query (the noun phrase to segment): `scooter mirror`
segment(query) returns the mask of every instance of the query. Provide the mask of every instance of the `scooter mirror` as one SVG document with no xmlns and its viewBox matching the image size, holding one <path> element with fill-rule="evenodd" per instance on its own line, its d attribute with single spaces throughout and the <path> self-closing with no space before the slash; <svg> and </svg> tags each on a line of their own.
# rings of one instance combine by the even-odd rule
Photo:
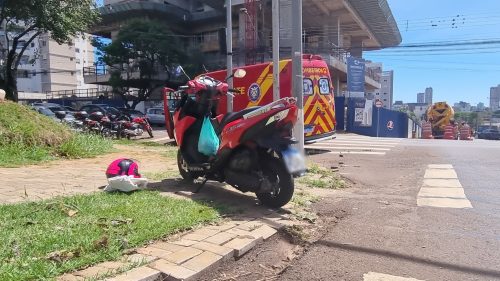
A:
<svg viewBox="0 0 500 281">
<path fill-rule="evenodd" d="M 243 69 L 239 69 L 235 71 L 234 76 L 236 78 L 242 78 L 246 76 L 246 71 Z"/>
</svg>

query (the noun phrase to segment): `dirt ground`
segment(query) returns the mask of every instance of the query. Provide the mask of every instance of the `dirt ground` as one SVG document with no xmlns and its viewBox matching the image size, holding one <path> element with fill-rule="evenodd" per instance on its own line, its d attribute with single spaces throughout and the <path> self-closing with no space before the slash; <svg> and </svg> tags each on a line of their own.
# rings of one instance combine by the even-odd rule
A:
<svg viewBox="0 0 500 281">
<path fill-rule="evenodd" d="M 59 160 L 46 163 L 39 165 L 33 165 L 16 168 L 0 168 L 0 177 L 2 180 L 0 187 L 0 204 L 46 199 L 55 196 L 94 192 L 99 188 L 107 184 L 106 178 L 104 174 L 107 166 L 114 159 L 125 157 L 135 159 L 139 164 L 140 173 L 155 172 L 163 172 L 169 170 L 177 170 L 175 158 L 165 156 L 165 147 L 151 147 L 124 145 L 116 145 L 117 152 L 95 158 L 71 160 Z"/>
</svg>

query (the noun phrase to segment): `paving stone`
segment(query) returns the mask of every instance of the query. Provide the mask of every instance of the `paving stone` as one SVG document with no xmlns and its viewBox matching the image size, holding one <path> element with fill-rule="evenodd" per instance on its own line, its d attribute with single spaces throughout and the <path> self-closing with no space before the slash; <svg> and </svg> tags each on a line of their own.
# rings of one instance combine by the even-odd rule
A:
<svg viewBox="0 0 500 281">
<path fill-rule="evenodd" d="M 196 276 L 197 272 L 179 265 L 174 264 L 165 260 L 161 259 L 149 265 L 152 268 L 159 271 L 168 276 L 166 280 L 188 280 L 192 279 Z"/>
<path fill-rule="evenodd" d="M 73 274 L 76 276 L 78 276 L 86 278 L 93 278 L 98 277 L 107 274 L 114 271 L 107 268 L 98 266 L 99 265 L 95 265 L 95 266 L 90 267 L 83 270 L 78 271 Z"/>
<path fill-rule="evenodd" d="M 198 241 L 190 240 L 182 238 L 182 239 L 175 241 L 173 241 L 170 243 L 182 246 L 190 246 L 198 242 L 200 241 Z"/>
<path fill-rule="evenodd" d="M 267 239 L 276 233 L 277 233 L 277 230 L 267 225 L 262 225 L 262 226 L 252 231 L 251 232 L 254 237 L 261 237 L 265 240 Z"/>
<path fill-rule="evenodd" d="M 225 259 L 232 257 L 234 254 L 234 249 L 210 243 L 203 241 L 193 245 L 192 247 L 202 250 L 211 252 L 221 256 Z"/>
<path fill-rule="evenodd" d="M 257 237 L 249 231 L 244 230 L 236 228 L 232 228 L 234 229 L 227 230 L 226 233 L 228 233 L 236 235 L 239 237 L 244 238 L 259 238 L 257 235 Z"/>
<path fill-rule="evenodd" d="M 157 259 L 157 257 L 141 254 L 131 254 L 133 255 L 124 256 L 123 261 L 130 263 L 140 263 L 138 264 L 144 263 L 148 263 L 153 261 Z"/>
<path fill-rule="evenodd" d="M 82 281 L 86 279 L 82 277 L 69 274 L 65 274 L 56 278 L 56 281 Z"/>
<path fill-rule="evenodd" d="M 190 269 L 196 272 L 200 272 L 204 270 L 207 270 L 212 267 L 215 266 L 222 261 L 222 256 L 213 253 L 208 251 L 206 251 L 201 254 L 182 264 L 183 267 Z"/>
<path fill-rule="evenodd" d="M 191 233 L 193 234 L 202 236 L 206 236 L 205 238 L 212 236 L 220 232 L 220 230 L 208 228 L 209 227 L 206 227 L 199 229 Z"/>
<path fill-rule="evenodd" d="M 164 256 L 163 259 L 173 263 L 180 264 L 202 253 L 202 250 L 190 247 L 186 247 L 186 248 L 176 252 Z"/>
<path fill-rule="evenodd" d="M 218 225 L 210 225 L 205 228 L 217 230 L 221 231 L 219 232 L 225 231 L 234 227 L 238 225 L 237 224 L 231 221 Z"/>
<path fill-rule="evenodd" d="M 246 238 L 234 238 L 234 239 L 224 244 L 223 245 L 223 246 L 234 249 L 234 255 L 235 257 L 239 257 L 246 253 L 256 245 L 256 239 Z"/>
<path fill-rule="evenodd" d="M 126 264 L 122 262 L 114 261 L 109 261 L 111 262 L 106 262 L 98 264 L 99 267 L 101 267 L 109 269 L 111 271 L 115 271 L 126 266 Z"/>
<path fill-rule="evenodd" d="M 146 266 L 142 266 L 131 270 L 109 279 L 105 279 L 108 281 L 157 281 L 162 280 L 161 277 L 161 272 L 155 269 Z"/>
<path fill-rule="evenodd" d="M 217 234 L 202 241 L 219 245 L 221 245 L 229 241 L 237 236 L 236 234 L 233 234 L 225 232 L 221 232 Z"/>
<path fill-rule="evenodd" d="M 198 234 L 189 233 L 189 234 L 183 236 L 182 238 L 185 239 L 195 241 L 199 241 L 203 240 L 208 237 L 209 237 L 208 235 L 204 235 Z"/>
<path fill-rule="evenodd" d="M 187 247 L 183 246 L 167 242 L 157 242 L 150 245 L 148 246 L 151 247 L 152 247 L 168 251 L 173 253 L 181 250 Z"/>
<path fill-rule="evenodd" d="M 247 231 L 251 231 L 254 230 L 263 225 L 263 223 L 259 221 L 249 221 L 249 222 L 236 226 L 235 228 Z"/>
<path fill-rule="evenodd" d="M 145 255 L 147 255 L 155 257 L 162 257 L 172 253 L 172 252 L 161 249 L 160 249 L 153 247 L 144 247 L 146 248 L 141 248 L 137 249 L 137 253 Z"/>
</svg>

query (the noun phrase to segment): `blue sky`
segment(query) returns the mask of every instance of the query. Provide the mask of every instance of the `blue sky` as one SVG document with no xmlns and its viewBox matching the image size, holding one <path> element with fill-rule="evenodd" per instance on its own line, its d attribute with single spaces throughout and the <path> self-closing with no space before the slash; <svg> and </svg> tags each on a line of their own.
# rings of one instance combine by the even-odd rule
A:
<svg viewBox="0 0 500 281">
<path fill-rule="evenodd" d="M 434 90 L 434 101 L 443 101 L 452 102 L 465 101 L 474 104 L 482 102 L 489 106 L 489 88 L 500 84 L 500 44 L 492 45 L 449 47 L 456 50 L 451 50 L 443 52 L 411 52 L 407 49 L 372 51 L 363 53 L 365 58 L 384 63 L 384 69 L 394 69 L 394 99 L 409 102 L 416 102 L 416 93 L 423 92 L 426 87 L 432 86 Z M 423 43 L 442 41 L 473 40 L 500 40 L 500 0 L 481 0 L 477 1 L 461 0 L 420 0 L 416 1 L 402 0 L 388 0 L 391 9 L 399 27 L 403 40 L 402 44 Z"/>
</svg>

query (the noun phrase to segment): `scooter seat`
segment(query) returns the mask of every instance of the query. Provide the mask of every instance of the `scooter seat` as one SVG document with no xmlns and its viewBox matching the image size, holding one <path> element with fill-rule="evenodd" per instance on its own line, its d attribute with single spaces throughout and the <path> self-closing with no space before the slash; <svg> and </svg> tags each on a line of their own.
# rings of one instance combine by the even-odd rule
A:
<svg viewBox="0 0 500 281">
<path fill-rule="evenodd" d="M 254 107 L 250 107 L 237 112 L 231 112 L 224 115 L 222 119 L 219 128 L 220 126 L 220 131 L 228 124 L 243 117 L 243 115 L 258 109 L 262 106 L 252 106 Z"/>
</svg>

